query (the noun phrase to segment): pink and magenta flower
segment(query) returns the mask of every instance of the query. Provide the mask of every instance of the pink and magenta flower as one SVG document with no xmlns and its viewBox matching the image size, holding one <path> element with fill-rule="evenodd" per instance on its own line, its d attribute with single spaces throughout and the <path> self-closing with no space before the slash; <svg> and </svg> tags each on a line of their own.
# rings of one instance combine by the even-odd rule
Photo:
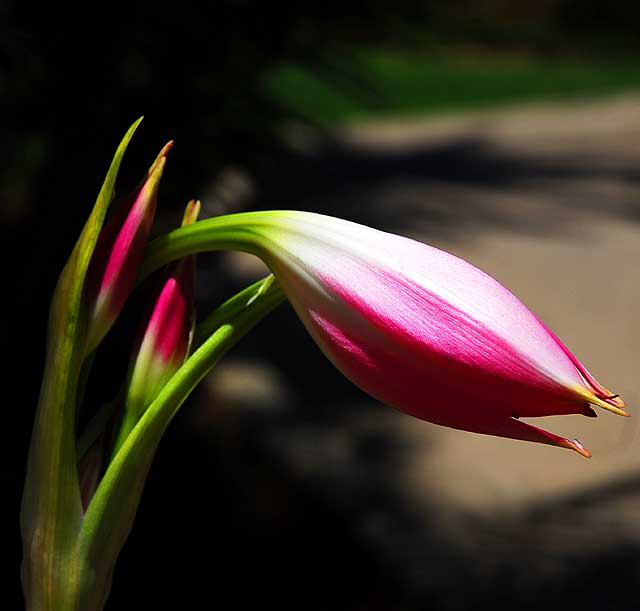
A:
<svg viewBox="0 0 640 611">
<path fill-rule="evenodd" d="M 328 216 L 296 211 L 277 211 L 252 224 L 252 231 L 259 235 L 260 249 L 313 338 L 338 369 L 363 390 L 383 402 L 416 417 L 456 429 L 565 447 L 588 457 L 590 453 L 576 440 L 566 439 L 526 423 L 520 419 L 563 414 L 595 415 L 592 405 L 626 416 L 622 399 L 599 384 L 571 352 L 526 306 L 494 279 L 462 259 L 413 240 Z"/>
</svg>

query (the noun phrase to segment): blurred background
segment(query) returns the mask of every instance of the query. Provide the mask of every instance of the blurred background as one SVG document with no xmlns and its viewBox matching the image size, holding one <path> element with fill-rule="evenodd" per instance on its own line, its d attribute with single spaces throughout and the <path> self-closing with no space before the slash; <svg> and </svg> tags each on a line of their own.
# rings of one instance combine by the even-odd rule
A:
<svg viewBox="0 0 640 611">
<path fill-rule="evenodd" d="M 640 4 L 578 0 L 397 1 L 289 3 L 230 0 L 181 4 L 168 11 L 133 0 L 123 10 L 77 11 L 56 3 L 39 6 L 8 0 L 0 4 L 0 117 L 3 139 L 0 190 L 6 309 L 0 334 L 7 360 L 1 468 L 8 608 L 20 608 L 18 514 L 28 444 L 43 363 L 47 308 L 56 279 L 88 214 L 120 137 L 137 116 L 146 115 L 125 159 L 119 193 L 132 188 L 166 140 L 175 139 L 161 190 L 157 232 L 176 226 L 190 197 L 203 199 L 203 216 L 254 209 L 295 208 L 327 213 L 420 239 L 464 257 L 505 284 L 554 329 L 602 382 L 623 396 L 632 410 L 640 404 L 637 306 L 640 295 Z M 376 403 L 344 380 L 314 345 L 288 305 L 283 305 L 231 352 L 179 412 L 158 452 L 133 531 L 118 564 L 108 609 L 152 608 L 159 604 L 201 608 L 229 605 L 241 609 L 273 603 L 282 609 L 461 610 L 516 605 L 522 609 L 627 609 L 637 607 L 640 570 L 640 443 L 637 419 L 565 417 L 545 420 L 543 427 L 580 440 L 595 454 L 591 462 L 559 449 L 457 432 L 418 421 Z M 198 310 L 202 315 L 265 271 L 253 258 L 228 253 L 199 257 Z M 88 400 L 94 406 L 114 394 L 126 370 L 130 337 L 137 327 L 144 295 L 137 295 L 106 342 Z"/>
</svg>

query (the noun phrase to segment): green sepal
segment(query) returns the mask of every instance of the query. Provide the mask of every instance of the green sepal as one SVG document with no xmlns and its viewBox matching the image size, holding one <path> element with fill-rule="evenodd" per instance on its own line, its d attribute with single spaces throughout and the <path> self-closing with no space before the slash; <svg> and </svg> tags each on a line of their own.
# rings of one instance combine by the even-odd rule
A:
<svg viewBox="0 0 640 611">
<path fill-rule="evenodd" d="M 68 609 L 69 584 L 76 582 L 77 567 L 73 559 L 82 517 L 76 457 L 75 423 L 77 394 L 84 354 L 87 320 L 87 313 L 82 298 L 85 277 L 108 207 L 114 196 L 114 187 L 123 155 L 141 119 L 129 128 L 117 149 L 91 214 L 60 276 L 50 307 L 46 358 L 42 386 L 32 435 L 21 514 L 21 526 L 24 549 L 22 572 L 23 586 L 29 609 Z"/>
</svg>

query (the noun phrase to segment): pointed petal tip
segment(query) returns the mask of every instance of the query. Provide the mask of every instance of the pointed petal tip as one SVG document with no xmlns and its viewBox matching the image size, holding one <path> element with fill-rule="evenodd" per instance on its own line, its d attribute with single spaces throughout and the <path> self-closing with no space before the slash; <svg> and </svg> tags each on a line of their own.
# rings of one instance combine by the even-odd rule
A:
<svg viewBox="0 0 640 611">
<path fill-rule="evenodd" d="M 571 440 L 557 435 L 528 423 L 521 420 L 512 418 L 496 423 L 496 430 L 488 434 L 496 434 L 500 436 L 527 441 L 541 443 L 552 446 L 570 449 L 587 458 L 591 458 L 591 453 L 576 439 Z"/>
<path fill-rule="evenodd" d="M 174 144 L 174 140 L 169 140 L 164 146 L 161 150 L 158 155 L 158 157 L 162 157 L 167 155 L 169 151 L 173 148 Z"/>
<path fill-rule="evenodd" d="M 147 176 L 151 176 L 157 169 L 158 165 L 166 163 L 166 157 L 169 152 L 172 148 L 174 144 L 174 140 L 169 140 L 163 147 L 158 154 L 156 158 L 150 167 Z"/>
<path fill-rule="evenodd" d="M 592 456 L 591 452 L 587 449 L 576 439 L 571 440 L 565 439 L 563 445 L 565 447 L 574 451 L 578 453 L 582 456 L 586 458 L 591 458 Z"/>
<path fill-rule="evenodd" d="M 625 417 L 630 417 L 630 414 L 625 410 L 615 406 L 603 401 L 597 402 L 594 401 L 593 403 L 606 410 L 618 415 Z"/>
</svg>

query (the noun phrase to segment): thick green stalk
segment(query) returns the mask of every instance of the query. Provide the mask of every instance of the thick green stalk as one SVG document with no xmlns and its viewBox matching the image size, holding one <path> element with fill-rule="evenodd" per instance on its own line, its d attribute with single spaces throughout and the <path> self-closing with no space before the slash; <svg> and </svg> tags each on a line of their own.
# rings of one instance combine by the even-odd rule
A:
<svg viewBox="0 0 640 611">
<path fill-rule="evenodd" d="M 115 180 L 124 153 L 140 119 L 127 132 L 117 150 L 92 212 L 58 281 L 50 311 L 46 363 L 30 448 L 21 514 L 21 527 L 23 542 L 22 582 L 28 611 L 63 611 L 73 609 L 68 600 L 68 593 L 78 578 L 78 567 L 74 559 L 73 549 L 81 525 L 82 515 L 76 458 L 75 421 L 78 388 L 85 346 L 87 316 L 82 300 L 84 280 L 108 206 L 113 197 Z"/>
</svg>

